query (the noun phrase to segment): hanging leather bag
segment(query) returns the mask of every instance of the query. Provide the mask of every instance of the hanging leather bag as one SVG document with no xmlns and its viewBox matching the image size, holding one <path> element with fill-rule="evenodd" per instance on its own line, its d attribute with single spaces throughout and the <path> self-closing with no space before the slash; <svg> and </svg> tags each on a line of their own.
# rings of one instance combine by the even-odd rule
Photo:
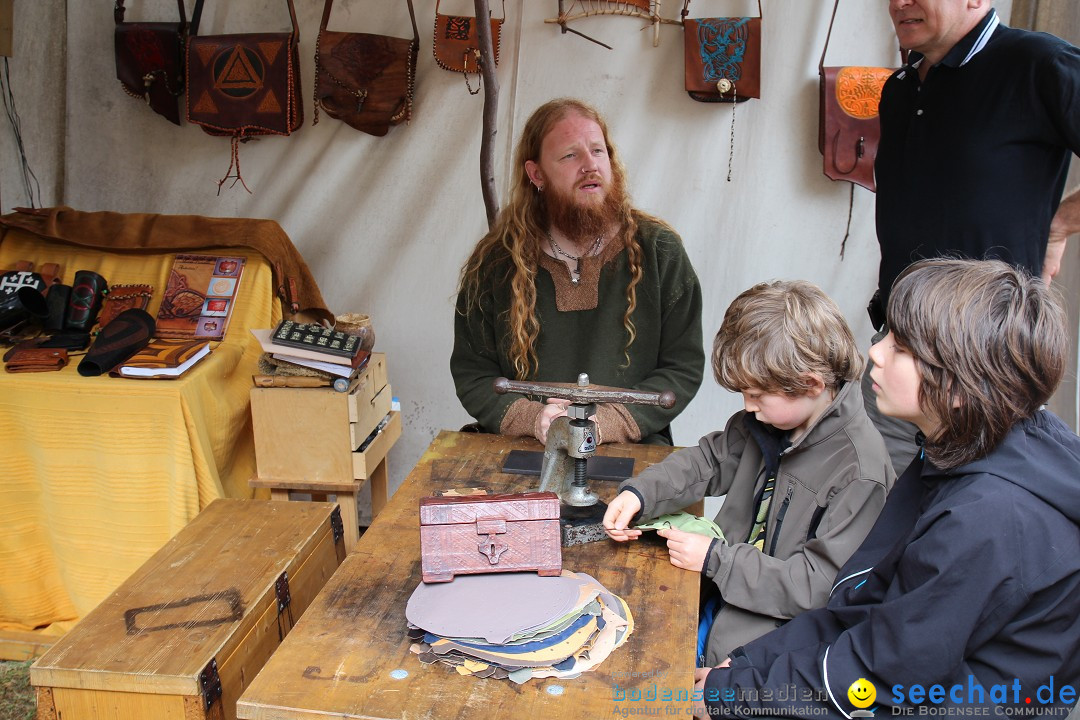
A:
<svg viewBox="0 0 1080 720">
<path fill-rule="evenodd" d="M 298 50 L 299 29 L 292 0 L 287 0 L 292 26 L 292 33 L 256 33 L 197 36 L 204 0 L 197 0 L 192 19 L 186 57 L 187 83 L 187 121 L 200 125 L 207 134 L 240 138 L 261 135 L 288 135 L 299 128 L 303 123 Z"/>
<path fill-rule="evenodd" d="M 407 0 L 413 31 L 412 39 L 373 34 L 332 31 L 327 30 L 334 0 L 325 0 L 315 56 L 314 124 L 318 123 L 320 109 L 360 131 L 377 136 L 386 136 L 390 126 L 410 121 L 411 115 L 419 39 L 412 0 Z"/>
<path fill-rule="evenodd" d="M 444 15 L 439 12 L 440 0 L 436 0 L 436 18 L 435 22 L 433 50 L 437 65 L 446 70 L 463 73 L 470 94 L 477 94 L 480 90 L 479 83 L 475 90 L 470 87 L 468 73 L 480 73 L 480 62 L 481 58 L 477 33 L 477 18 L 470 16 Z M 495 65 L 498 65 L 500 45 L 500 32 L 505 16 L 505 0 L 503 4 L 503 18 L 490 18 L 492 41 Z"/>
<path fill-rule="evenodd" d="M 759 17 L 728 17 L 688 18 L 690 0 L 684 0 L 682 13 L 684 32 L 684 64 L 685 88 L 691 98 L 700 102 L 742 102 L 751 98 L 760 98 L 761 60 L 762 37 L 761 32 L 762 14 L 760 0 L 758 4 Z"/>
<path fill-rule="evenodd" d="M 184 92 L 184 46 L 186 39 L 187 19 L 183 0 L 177 0 L 180 22 L 124 22 L 125 11 L 124 0 L 116 0 L 114 7 L 114 51 L 117 77 L 125 91 L 132 97 L 145 100 L 152 110 L 176 125 L 180 125 L 179 98 Z"/>
<path fill-rule="evenodd" d="M 819 132 L 818 145 L 824 161 L 824 174 L 832 180 L 846 180 L 875 192 L 874 164 L 880 139 L 879 105 L 883 84 L 896 69 L 882 67 L 860 66 L 825 66 L 825 58 L 839 2 L 836 0 L 819 66 Z"/>
</svg>

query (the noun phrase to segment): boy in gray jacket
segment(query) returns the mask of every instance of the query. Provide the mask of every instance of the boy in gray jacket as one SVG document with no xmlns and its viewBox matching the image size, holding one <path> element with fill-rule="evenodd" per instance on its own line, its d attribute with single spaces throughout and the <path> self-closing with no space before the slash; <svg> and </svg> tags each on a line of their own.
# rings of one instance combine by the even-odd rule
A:
<svg viewBox="0 0 1080 720">
<path fill-rule="evenodd" d="M 732 416 L 724 430 L 705 435 L 696 446 L 683 449 L 623 484 L 604 516 L 604 528 L 615 541 L 635 540 L 642 532 L 630 524 L 675 512 L 708 496 L 726 496 L 716 521 L 724 535 L 723 541 L 671 528 L 658 531 L 666 539 L 672 565 L 704 573 L 714 600 L 704 607 L 719 605 L 699 662 L 708 666 L 719 664 L 732 650 L 772 630 L 802 612 L 825 604 L 837 573 L 873 526 L 895 477 L 884 442 L 864 411 L 859 382 L 862 360 L 840 308 L 816 286 L 803 280 L 762 283 L 742 293 L 729 307 L 713 345 L 713 372 L 719 385 L 743 395 L 745 409 Z"/>
</svg>

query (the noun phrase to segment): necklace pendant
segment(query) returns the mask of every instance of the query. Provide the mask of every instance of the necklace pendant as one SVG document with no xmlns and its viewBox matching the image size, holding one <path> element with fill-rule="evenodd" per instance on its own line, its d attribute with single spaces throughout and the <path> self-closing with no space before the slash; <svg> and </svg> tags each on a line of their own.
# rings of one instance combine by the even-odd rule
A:
<svg viewBox="0 0 1080 720">
<path fill-rule="evenodd" d="M 576 267 L 575 274 L 580 278 L 582 271 L 582 261 L 581 257 L 575 258 L 576 262 Z"/>
</svg>

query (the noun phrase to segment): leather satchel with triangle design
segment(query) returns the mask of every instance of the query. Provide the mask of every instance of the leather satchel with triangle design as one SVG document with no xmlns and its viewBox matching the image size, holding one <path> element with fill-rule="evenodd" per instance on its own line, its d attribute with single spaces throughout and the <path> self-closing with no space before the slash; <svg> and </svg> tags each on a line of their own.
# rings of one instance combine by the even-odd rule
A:
<svg viewBox="0 0 1080 720">
<path fill-rule="evenodd" d="M 233 141 L 233 164 L 238 165 L 238 142 L 256 135 L 289 135 L 303 124 L 298 48 L 299 30 L 292 0 L 287 0 L 292 24 L 292 33 L 256 33 L 198 36 L 198 31 L 204 0 L 197 0 L 192 17 L 186 56 L 187 120 L 202 127 L 207 134 L 232 137 Z M 235 177 L 240 180 L 238 166 Z"/>
</svg>

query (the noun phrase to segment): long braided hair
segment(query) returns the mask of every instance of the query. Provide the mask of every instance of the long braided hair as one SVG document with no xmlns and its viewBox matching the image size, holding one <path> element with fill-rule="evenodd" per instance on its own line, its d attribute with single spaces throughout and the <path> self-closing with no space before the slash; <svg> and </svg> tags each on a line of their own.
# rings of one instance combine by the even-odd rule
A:
<svg viewBox="0 0 1080 720">
<path fill-rule="evenodd" d="M 508 309 L 510 325 L 509 355 L 517 380 L 527 379 L 539 368 L 534 346 L 541 330 L 536 314 L 536 275 L 548 223 L 542 194 L 536 192 L 526 171 L 526 161 L 539 162 L 542 142 L 555 124 L 569 115 L 576 114 L 596 122 L 603 133 L 615 184 L 625 184 L 625 170 L 618 158 L 605 122 L 594 108 L 576 99 L 563 98 L 550 101 L 537 109 L 526 123 L 514 155 L 515 174 L 512 179 L 509 202 L 499 213 L 491 230 L 479 241 L 461 270 L 459 290 L 464 299 L 463 313 L 468 313 L 479 307 L 484 283 L 490 273 L 501 274 L 499 281 L 510 283 L 512 302 Z M 639 220 L 653 218 L 632 208 L 627 195 L 620 213 L 620 232 L 627 251 L 631 278 L 626 290 L 627 307 L 622 320 L 628 336 L 623 355 L 629 365 L 629 349 L 637 336 L 632 316 L 636 306 L 636 287 L 642 276 L 642 249 L 635 236 Z"/>
</svg>

